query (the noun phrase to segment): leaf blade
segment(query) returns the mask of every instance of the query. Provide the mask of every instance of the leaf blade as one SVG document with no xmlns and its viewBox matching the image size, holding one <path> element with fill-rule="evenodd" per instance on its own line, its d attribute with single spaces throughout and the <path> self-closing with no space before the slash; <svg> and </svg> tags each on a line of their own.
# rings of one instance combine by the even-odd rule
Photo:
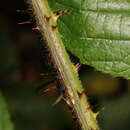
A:
<svg viewBox="0 0 130 130">
<path fill-rule="evenodd" d="M 96 68 L 97 70 L 108 73 L 115 77 L 125 77 L 126 79 L 130 79 L 130 38 L 130 1 L 126 0 L 108 0 L 110 1 L 102 0 L 71 0 L 71 2 L 68 0 L 49 0 L 50 4 L 54 11 L 63 10 L 67 9 L 71 11 L 71 13 L 63 14 L 65 15 L 61 16 L 58 22 L 58 28 L 62 38 L 68 50 L 72 52 L 74 55 L 78 57 L 83 64 L 87 64 L 92 66 Z"/>
</svg>

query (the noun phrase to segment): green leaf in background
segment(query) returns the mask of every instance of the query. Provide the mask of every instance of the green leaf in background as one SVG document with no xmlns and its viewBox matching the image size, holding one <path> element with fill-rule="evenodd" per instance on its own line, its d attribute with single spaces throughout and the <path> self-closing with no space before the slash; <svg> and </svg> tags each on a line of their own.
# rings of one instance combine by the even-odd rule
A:
<svg viewBox="0 0 130 130">
<path fill-rule="evenodd" d="M 8 112 L 6 104 L 3 98 L 1 92 L 0 94 L 0 130 L 13 130 L 13 126 L 10 120 L 9 112 Z"/>
<path fill-rule="evenodd" d="M 70 10 L 70 13 L 65 13 L 67 14 L 62 15 L 58 21 L 58 28 L 62 38 L 68 50 L 70 51 L 76 56 L 80 59 L 81 63 L 90 65 L 96 68 L 97 70 L 105 72 L 110 74 L 115 77 L 125 77 L 126 79 L 130 79 L 130 0 L 49 0 L 49 3 L 53 11 L 68 10 Z"/>
</svg>

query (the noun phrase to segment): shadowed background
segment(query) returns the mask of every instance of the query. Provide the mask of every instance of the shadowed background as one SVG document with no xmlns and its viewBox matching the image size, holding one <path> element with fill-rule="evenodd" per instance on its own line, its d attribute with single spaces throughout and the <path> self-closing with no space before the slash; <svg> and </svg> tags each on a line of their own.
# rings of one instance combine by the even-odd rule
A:
<svg viewBox="0 0 130 130">
<path fill-rule="evenodd" d="M 41 46 L 41 38 L 40 34 L 36 31 L 32 30 L 35 26 L 35 21 L 30 13 L 16 11 L 19 10 L 27 10 L 28 6 L 25 1 L 21 0 L 15 0 L 11 1 L 7 0 L 8 1 L 2 1 L 0 5 L 0 70 L 0 87 L 7 104 L 9 113 L 10 113 L 12 123 L 13 123 L 15 130 L 72 130 L 78 129 L 75 122 L 71 118 L 71 113 L 63 101 L 53 107 L 52 105 L 60 94 L 55 90 L 46 94 L 44 93 L 40 96 L 39 92 L 35 90 L 40 86 L 47 87 L 43 84 L 53 79 L 55 79 L 55 75 L 45 76 L 39 75 L 42 73 L 47 73 L 51 71 L 50 63 L 47 56 L 49 54 L 46 48 Z M 100 125 L 103 130 L 125 130 L 130 128 L 130 123 L 129 125 L 130 117 L 130 104 L 129 100 L 130 96 L 129 92 L 130 90 L 130 82 L 121 78 L 112 78 L 111 76 L 98 72 L 92 68 L 87 66 L 83 65 L 79 71 L 80 77 L 85 88 L 86 88 L 86 92 L 92 105 L 92 109 L 96 112 L 101 110 L 101 112 L 98 118 Z M 34 24 L 26 24 L 25 25 L 17 24 L 24 21 L 32 21 Z M 77 63 L 79 61 L 75 57 L 70 54 L 73 62 Z"/>
</svg>

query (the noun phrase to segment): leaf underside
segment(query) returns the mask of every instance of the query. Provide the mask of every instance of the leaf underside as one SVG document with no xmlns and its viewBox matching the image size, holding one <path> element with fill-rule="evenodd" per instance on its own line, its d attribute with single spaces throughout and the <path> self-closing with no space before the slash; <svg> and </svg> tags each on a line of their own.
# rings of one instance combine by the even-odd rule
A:
<svg viewBox="0 0 130 130">
<path fill-rule="evenodd" d="M 87 64 L 96 68 L 97 70 L 108 73 L 115 77 L 123 77 L 127 79 L 130 79 L 130 0 L 48 0 L 51 8 L 52 8 L 54 12 L 56 11 L 65 10 L 69 10 L 69 12 L 61 16 L 58 21 L 58 27 L 59 31 L 67 49 L 80 59 L 81 63 L 86 64 Z"/>
</svg>

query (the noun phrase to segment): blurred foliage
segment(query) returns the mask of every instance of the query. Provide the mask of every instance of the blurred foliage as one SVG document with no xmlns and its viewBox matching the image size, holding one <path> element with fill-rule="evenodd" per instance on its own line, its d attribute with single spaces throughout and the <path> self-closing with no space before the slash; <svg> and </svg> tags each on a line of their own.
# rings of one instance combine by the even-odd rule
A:
<svg viewBox="0 0 130 130">
<path fill-rule="evenodd" d="M 100 102 L 102 106 L 104 109 L 99 116 L 100 123 L 103 129 L 104 130 L 126 130 L 130 129 L 130 114 L 129 116 L 130 112 L 130 94 L 128 93 L 124 95 L 123 95 L 119 98 L 103 100 Z"/>
<path fill-rule="evenodd" d="M 8 84 L 4 85 L 2 89 L 4 96 L 5 96 L 9 106 L 12 116 L 12 121 L 14 122 L 16 130 L 54 130 L 69 129 L 70 119 L 67 119 L 69 115 L 70 118 L 70 113 L 66 112 L 67 108 L 65 107 L 63 103 L 60 104 L 56 106 L 52 106 L 53 102 L 55 101 L 57 96 L 58 96 L 57 93 L 53 93 L 53 96 L 49 95 L 44 96 L 44 95 L 40 97 L 36 92 L 35 90 L 36 90 L 37 85 L 32 84 L 18 83 L 14 82 L 16 83 Z"/>
<path fill-rule="evenodd" d="M 115 79 L 111 77 L 108 75 L 97 72 L 93 72 L 88 75 L 86 75 L 85 71 L 84 74 L 81 75 L 81 77 L 83 84 L 87 91 L 89 91 L 88 94 L 92 96 L 104 96 L 111 95 L 117 91 L 119 87 L 119 79 Z"/>
<path fill-rule="evenodd" d="M 0 130 L 13 130 L 13 126 L 10 120 L 9 112 L 8 112 L 6 104 L 0 91 Z"/>
<path fill-rule="evenodd" d="M 43 93 L 42 97 L 35 91 L 39 86 L 43 85 L 44 89 L 44 83 L 51 80 L 55 78 L 55 75 L 47 76 L 40 76 L 40 73 L 43 72 L 48 73 L 50 70 L 46 64 L 48 60 L 46 56 L 48 53 L 45 49 L 41 49 L 39 37 L 40 35 L 32 30 L 33 25 L 18 25 L 17 22 L 25 21 L 30 19 L 29 15 L 25 13 L 24 14 L 15 12 L 18 9 L 26 9 L 27 7 L 23 0 L 16 0 L 12 1 L 1 1 L 4 2 L 0 5 L 2 10 L 1 12 L 0 19 L 0 56 L 1 61 L 0 62 L 0 87 L 2 94 L 6 100 L 7 104 L 11 117 L 11 122 L 13 123 L 15 130 L 68 130 L 77 129 L 75 122 L 73 122 L 71 118 L 71 114 L 66 105 L 62 102 L 53 107 L 52 105 L 60 94 L 55 90 L 47 94 Z M 100 111 L 103 107 L 104 109 L 98 117 L 99 123 L 103 130 L 123 130 L 130 129 L 129 121 L 130 106 L 129 100 L 130 82 L 121 78 L 113 78 L 108 75 L 101 73 L 95 71 L 94 69 L 87 66 L 82 66 L 79 72 L 82 82 L 85 88 L 91 104 L 94 111 Z M 79 60 L 73 56 L 73 61 L 76 62 Z M 0 122 L 0 127 L 5 124 Z M 4 108 L 0 105 L 0 110 Z M 11 125 L 9 130 L 12 130 L 12 125 Z M 0 96 L 0 101 L 3 100 Z M 0 114 L 0 120 L 2 117 Z M 1 130 L 7 130 L 5 129 L 0 129 Z"/>
</svg>

